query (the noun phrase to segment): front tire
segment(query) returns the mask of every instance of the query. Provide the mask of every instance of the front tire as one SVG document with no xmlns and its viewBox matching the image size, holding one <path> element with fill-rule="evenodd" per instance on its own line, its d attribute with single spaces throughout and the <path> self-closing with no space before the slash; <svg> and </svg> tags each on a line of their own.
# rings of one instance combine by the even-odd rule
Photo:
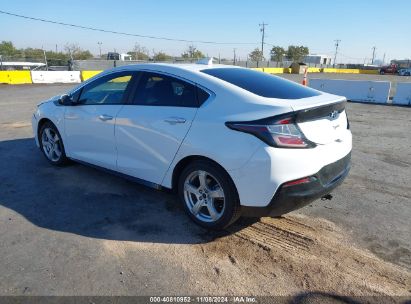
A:
<svg viewBox="0 0 411 304">
<path fill-rule="evenodd" d="M 46 158 L 52 165 L 61 166 L 68 162 L 65 152 L 64 145 L 61 136 L 58 131 L 55 125 L 50 122 L 45 122 L 41 127 L 39 133 L 39 137 L 40 147 L 43 154 Z"/>
<path fill-rule="evenodd" d="M 224 229 L 236 221 L 240 216 L 240 205 L 238 195 L 234 184 L 229 175 L 222 168 L 210 161 L 202 160 L 190 163 L 181 173 L 178 183 L 178 193 L 186 212 L 193 221 L 199 225 L 207 229 L 218 230 Z"/>
</svg>

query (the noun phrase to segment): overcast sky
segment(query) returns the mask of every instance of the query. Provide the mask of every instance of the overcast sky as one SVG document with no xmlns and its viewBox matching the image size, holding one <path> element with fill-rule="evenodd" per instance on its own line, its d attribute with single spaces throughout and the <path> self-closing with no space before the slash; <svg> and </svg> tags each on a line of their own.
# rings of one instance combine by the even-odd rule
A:
<svg viewBox="0 0 411 304">
<path fill-rule="evenodd" d="M 154 1 L 132 0 L 109 1 L 63 0 L 15 0 L 0 2 L 0 10 L 28 16 L 127 33 L 183 39 L 235 43 L 243 42 L 251 44 L 207 44 L 196 42 L 195 46 L 209 56 L 232 58 L 233 48 L 237 48 L 237 56 L 244 58 L 256 47 L 261 47 L 260 23 L 266 22 L 266 43 L 287 47 L 292 44 L 309 46 L 311 53 L 334 55 L 335 39 L 341 39 L 337 62 L 360 62 L 369 61 L 372 55 L 372 47 L 376 46 L 376 58 L 381 59 L 386 53 L 386 61 L 393 59 L 411 58 L 410 18 L 411 0 L 347 0 L 343 1 L 319 0 L 304 1 L 244 0 L 175 1 L 158 0 Z M 136 42 L 152 51 L 163 51 L 178 57 L 189 44 L 188 42 L 177 42 L 103 33 L 29 20 L 0 14 L 0 40 L 12 41 L 17 47 L 35 47 L 53 50 L 62 50 L 66 43 L 76 43 L 95 54 L 99 52 L 98 42 L 102 42 L 102 53 L 116 49 L 119 53 L 130 51 Z M 265 45 L 265 56 L 267 57 L 270 46 Z"/>
</svg>

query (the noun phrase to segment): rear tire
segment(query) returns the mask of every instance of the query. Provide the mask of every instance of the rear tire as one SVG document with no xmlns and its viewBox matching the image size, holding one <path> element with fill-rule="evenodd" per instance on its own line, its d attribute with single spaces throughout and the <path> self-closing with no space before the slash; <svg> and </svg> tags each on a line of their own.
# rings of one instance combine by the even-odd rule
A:
<svg viewBox="0 0 411 304">
<path fill-rule="evenodd" d="M 218 230 L 224 229 L 235 222 L 241 216 L 241 209 L 237 192 L 234 184 L 227 172 L 213 162 L 205 160 L 191 162 L 182 172 L 178 181 L 178 191 L 179 197 L 187 214 L 197 224 L 207 229 Z"/>
<path fill-rule="evenodd" d="M 61 136 L 58 131 L 55 125 L 50 122 L 45 122 L 41 127 L 39 133 L 39 138 L 40 148 L 43 154 L 46 158 L 52 165 L 59 166 L 63 166 L 68 162 L 68 158 L 66 156 L 63 142 Z"/>
</svg>

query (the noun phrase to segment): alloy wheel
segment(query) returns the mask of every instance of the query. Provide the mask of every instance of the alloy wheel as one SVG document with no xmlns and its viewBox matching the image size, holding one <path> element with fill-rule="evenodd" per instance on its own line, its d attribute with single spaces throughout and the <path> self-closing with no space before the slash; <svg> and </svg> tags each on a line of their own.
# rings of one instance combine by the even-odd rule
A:
<svg viewBox="0 0 411 304">
<path fill-rule="evenodd" d="M 225 197 L 223 189 L 217 179 L 209 173 L 203 170 L 197 170 L 188 175 L 184 183 L 184 200 L 189 210 L 198 220 L 209 223 L 218 221 L 222 216 L 225 210 Z"/>
<path fill-rule="evenodd" d="M 54 129 L 48 127 L 43 130 L 41 138 L 42 146 L 44 152 L 46 156 L 50 161 L 55 162 L 59 161 L 62 155 L 62 150 L 60 137 L 59 136 Z"/>
</svg>

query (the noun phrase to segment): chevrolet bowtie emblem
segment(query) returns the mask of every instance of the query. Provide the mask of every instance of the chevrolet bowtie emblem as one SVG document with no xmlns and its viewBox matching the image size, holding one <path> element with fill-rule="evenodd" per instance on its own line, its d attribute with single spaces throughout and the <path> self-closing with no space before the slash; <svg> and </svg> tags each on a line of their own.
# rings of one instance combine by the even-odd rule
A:
<svg viewBox="0 0 411 304">
<path fill-rule="evenodd" d="M 335 119 L 338 115 L 338 111 L 334 110 L 336 111 L 332 111 L 329 115 L 329 116 L 331 119 Z"/>
</svg>

